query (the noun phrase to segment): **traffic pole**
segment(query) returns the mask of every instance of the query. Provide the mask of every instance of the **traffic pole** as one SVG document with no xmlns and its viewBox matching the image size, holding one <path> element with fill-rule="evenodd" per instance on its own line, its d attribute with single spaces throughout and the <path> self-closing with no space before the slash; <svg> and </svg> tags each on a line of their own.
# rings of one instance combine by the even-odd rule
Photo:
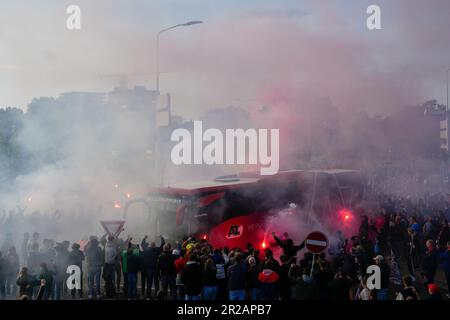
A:
<svg viewBox="0 0 450 320">
<path fill-rule="evenodd" d="M 312 265 L 310 273 L 310 276 L 312 279 L 313 275 L 314 268 L 315 262 L 315 258 L 316 254 L 313 254 Z"/>
</svg>

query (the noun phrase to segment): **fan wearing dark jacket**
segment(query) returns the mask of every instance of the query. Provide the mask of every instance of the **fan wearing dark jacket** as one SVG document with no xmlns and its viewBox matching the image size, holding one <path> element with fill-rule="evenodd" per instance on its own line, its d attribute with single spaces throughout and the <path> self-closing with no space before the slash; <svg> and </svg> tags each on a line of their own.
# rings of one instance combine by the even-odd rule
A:
<svg viewBox="0 0 450 320">
<path fill-rule="evenodd" d="M 181 273 L 181 281 L 184 285 L 185 290 L 186 300 L 200 300 L 200 296 L 202 291 L 203 269 L 197 261 L 197 257 L 192 254 L 189 258 L 188 262 L 186 264 Z"/>
<path fill-rule="evenodd" d="M 176 279 L 175 256 L 172 254 L 170 245 L 166 243 L 163 247 L 163 253 L 159 257 L 157 261 L 157 268 L 156 266 L 157 273 L 161 280 L 162 289 L 166 296 L 169 287 L 170 291 L 172 300 L 176 300 Z"/>
<path fill-rule="evenodd" d="M 97 238 L 92 235 L 88 244 L 87 244 L 84 252 L 86 257 L 88 276 L 88 285 L 89 289 L 88 292 L 88 298 L 91 299 L 95 296 L 100 296 L 100 284 L 101 272 L 104 261 L 105 255 L 103 251 L 100 247 Z"/>
<path fill-rule="evenodd" d="M 140 269 L 140 259 L 139 250 L 130 245 L 130 246 L 127 252 L 127 267 L 128 285 L 127 290 L 128 288 L 128 299 L 137 299 L 137 274 Z"/>
<path fill-rule="evenodd" d="M 17 279 L 16 283 L 19 287 L 19 293 L 20 297 L 25 296 L 27 296 L 29 300 L 31 300 L 33 296 L 33 288 L 40 285 L 40 281 L 35 277 L 31 275 L 28 274 L 28 268 L 24 267 L 23 267 Z"/>
<path fill-rule="evenodd" d="M 423 258 L 422 263 L 422 276 L 424 280 L 424 285 L 428 291 L 428 284 L 434 283 L 434 279 L 436 271 L 438 264 L 439 254 L 435 247 L 433 240 L 427 240 L 426 244 L 427 250 Z"/>
<path fill-rule="evenodd" d="M 229 267 L 227 271 L 229 292 L 229 300 L 245 300 L 246 292 L 245 290 L 247 286 L 246 284 L 247 276 L 247 272 L 248 270 L 247 265 L 242 259 L 242 255 L 239 253 L 237 253 L 234 258 L 234 264 Z"/>
<path fill-rule="evenodd" d="M 79 267 L 81 272 L 80 283 L 80 290 L 74 289 L 71 290 L 71 295 L 74 300 L 76 292 L 77 290 L 81 299 L 83 295 L 83 277 L 82 266 L 84 259 L 85 261 L 85 256 L 83 252 L 80 249 L 80 245 L 77 243 L 73 243 L 72 246 L 72 250 L 69 254 L 68 259 L 68 264 L 71 265 L 75 265 Z"/>
<path fill-rule="evenodd" d="M 143 250 L 142 254 L 142 280 L 141 287 L 142 285 L 142 290 L 146 292 L 147 299 L 151 297 L 151 291 L 153 284 L 155 287 L 155 294 L 159 289 L 159 278 L 156 271 L 157 264 L 158 258 L 162 252 L 165 241 L 163 237 L 161 237 L 161 242 L 160 246 L 156 246 L 156 244 L 153 240 L 149 245 L 146 240 L 147 240 L 147 236 L 141 241 L 141 246 Z"/>
<path fill-rule="evenodd" d="M 259 284 L 260 296 L 262 300 L 277 300 L 279 293 L 279 282 L 280 278 L 278 274 L 274 271 L 267 267 L 270 263 L 266 262 L 266 266 L 263 268 L 262 272 L 259 273 L 258 278 Z"/>
<path fill-rule="evenodd" d="M 297 252 L 304 248 L 305 245 L 303 241 L 300 245 L 294 245 L 293 240 L 289 238 L 283 241 L 278 238 L 275 234 L 276 233 L 272 233 L 273 236 L 277 244 L 282 248 L 283 252 L 284 255 L 287 256 L 288 260 L 289 260 L 297 255 Z"/>
</svg>

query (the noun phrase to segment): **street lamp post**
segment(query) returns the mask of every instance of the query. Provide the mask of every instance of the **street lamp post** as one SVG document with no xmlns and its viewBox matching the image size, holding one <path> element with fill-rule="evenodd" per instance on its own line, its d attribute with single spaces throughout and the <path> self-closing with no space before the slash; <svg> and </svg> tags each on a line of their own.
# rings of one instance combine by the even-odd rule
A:
<svg viewBox="0 0 450 320">
<path fill-rule="evenodd" d="M 447 82 L 446 91 L 446 110 L 445 117 L 446 125 L 447 131 L 446 129 L 447 137 L 447 148 L 446 152 L 447 160 L 447 187 L 449 191 L 450 189 L 450 165 L 449 146 L 449 140 L 450 136 L 449 131 L 449 111 L 450 113 L 449 106 L 449 76 L 450 68 L 448 68 L 446 72 L 446 78 Z"/>
<path fill-rule="evenodd" d="M 157 33 L 156 42 L 156 93 L 159 97 L 160 92 L 159 87 L 159 47 L 160 35 L 163 33 L 176 28 L 181 27 L 189 26 L 202 23 L 202 21 L 190 21 L 185 23 L 172 26 L 161 30 Z M 156 179 L 159 180 L 159 184 L 161 185 L 163 184 L 165 167 L 164 164 L 164 159 L 160 159 L 160 157 L 158 154 L 158 159 L 155 159 L 155 172 L 159 172 L 160 177 Z M 168 98 L 167 106 L 159 111 L 167 111 L 169 116 L 168 123 L 169 128 L 172 123 L 171 116 L 170 95 Z M 157 128 L 155 127 L 156 131 L 155 134 L 156 138 L 154 143 L 155 145 L 154 150 L 159 149 L 159 151 L 162 147 L 160 139 L 160 134 Z M 161 161 L 161 164 L 157 163 Z"/>
<path fill-rule="evenodd" d="M 179 24 L 160 30 L 157 35 L 156 44 L 156 90 L 159 95 L 159 43 L 160 35 L 163 33 L 176 28 L 180 27 L 189 26 L 202 23 L 202 21 L 191 21 L 181 24 Z"/>
</svg>

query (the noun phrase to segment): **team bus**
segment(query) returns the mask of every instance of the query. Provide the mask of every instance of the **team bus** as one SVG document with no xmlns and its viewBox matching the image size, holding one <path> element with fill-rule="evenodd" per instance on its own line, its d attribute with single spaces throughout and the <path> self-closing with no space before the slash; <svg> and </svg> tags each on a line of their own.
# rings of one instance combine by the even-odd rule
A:
<svg viewBox="0 0 450 320">
<path fill-rule="evenodd" d="M 155 234 L 160 234 L 173 240 L 191 236 L 207 240 L 214 247 L 244 248 L 249 243 L 262 249 L 271 245 L 273 240 L 270 233 L 275 232 L 280 233 L 286 231 L 281 229 L 295 230 L 296 223 L 313 223 L 318 221 L 331 225 L 335 223 L 349 223 L 353 217 L 351 209 L 363 198 L 363 182 L 359 171 L 351 170 L 288 170 L 269 176 L 262 176 L 255 172 L 250 172 L 218 177 L 212 181 L 196 182 L 149 190 L 148 201 L 154 219 L 152 224 Z"/>
</svg>

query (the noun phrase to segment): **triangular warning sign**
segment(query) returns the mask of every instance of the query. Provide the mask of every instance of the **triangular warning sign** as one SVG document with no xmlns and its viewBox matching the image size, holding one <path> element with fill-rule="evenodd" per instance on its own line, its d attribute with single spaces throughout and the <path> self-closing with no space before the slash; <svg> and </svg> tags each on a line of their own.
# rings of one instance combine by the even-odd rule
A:
<svg viewBox="0 0 450 320">
<path fill-rule="evenodd" d="M 109 236 L 118 237 L 118 236 L 123 230 L 123 228 L 125 221 L 121 220 L 115 220 L 113 221 L 100 221 L 101 224 L 104 229 Z"/>
</svg>

